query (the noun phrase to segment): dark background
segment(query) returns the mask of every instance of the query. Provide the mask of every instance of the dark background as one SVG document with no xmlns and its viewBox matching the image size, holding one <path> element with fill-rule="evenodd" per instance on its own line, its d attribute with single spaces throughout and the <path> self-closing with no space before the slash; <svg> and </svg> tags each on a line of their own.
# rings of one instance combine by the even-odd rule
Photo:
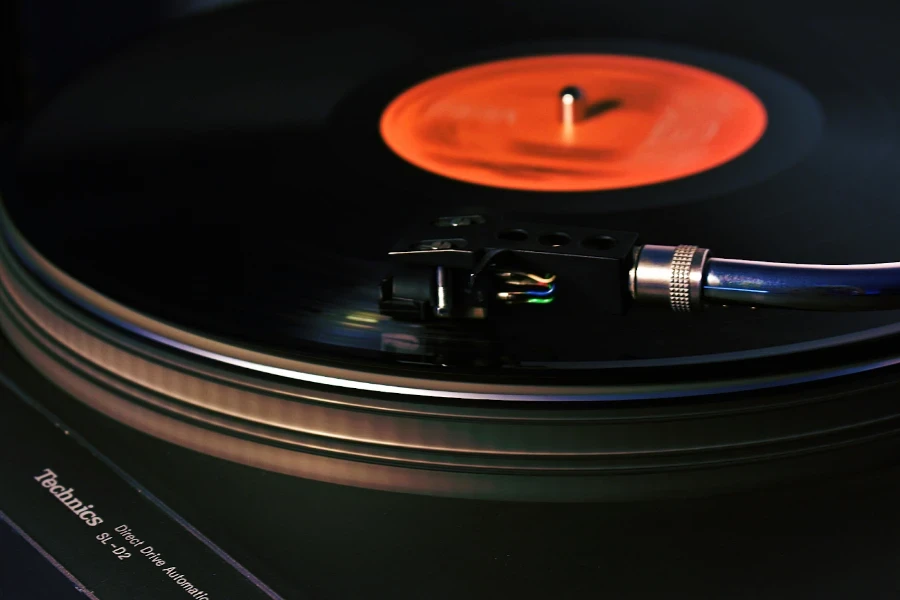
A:
<svg viewBox="0 0 900 600">
<path fill-rule="evenodd" d="M 19 117 L 24 110 L 25 100 L 25 83 L 23 53 L 21 45 L 20 29 L 19 24 L 20 8 L 17 2 L 2 2 L 0 6 L 0 91 L 0 122 L 7 122 Z"/>
<path fill-rule="evenodd" d="M 190 15 L 247 0 L 131 0 L 124 2 L 113 0 L 88 0 L 77 2 L 62 0 L 0 1 L 0 120 L 4 123 L 21 118 L 39 105 L 76 74 L 133 40 L 151 32 L 165 23 Z"/>
</svg>

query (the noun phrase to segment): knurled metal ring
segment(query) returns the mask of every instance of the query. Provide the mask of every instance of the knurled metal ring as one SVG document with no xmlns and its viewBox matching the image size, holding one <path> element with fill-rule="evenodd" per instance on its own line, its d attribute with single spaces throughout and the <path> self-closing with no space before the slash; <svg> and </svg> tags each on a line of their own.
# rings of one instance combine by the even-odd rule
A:
<svg viewBox="0 0 900 600">
<path fill-rule="evenodd" d="M 669 292 L 671 309 L 676 312 L 691 312 L 691 275 L 693 259 L 698 247 L 691 245 L 678 245 L 673 255 L 670 273 Z"/>
</svg>

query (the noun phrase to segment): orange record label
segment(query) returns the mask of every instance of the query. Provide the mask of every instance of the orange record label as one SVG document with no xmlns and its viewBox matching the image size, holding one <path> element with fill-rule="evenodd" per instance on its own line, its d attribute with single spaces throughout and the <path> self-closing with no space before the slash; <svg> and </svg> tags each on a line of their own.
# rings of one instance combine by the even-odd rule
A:
<svg viewBox="0 0 900 600">
<path fill-rule="evenodd" d="M 384 141 L 395 153 L 412 164 L 442 176 L 484 186 L 521 190 L 566 192 L 620 189 L 664 182 L 697 174 L 721 165 L 746 152 L 760 139 L 767 125 L 767 114 L 762 102 L 750 91 L 736 82 L 703 69 L 658 59 L 612 55 L 579 54 L 516 58 L 477 65 L 446 73 L 412 87 L 393 100 L 381 115 L 380 130 Z"/>
</svg>

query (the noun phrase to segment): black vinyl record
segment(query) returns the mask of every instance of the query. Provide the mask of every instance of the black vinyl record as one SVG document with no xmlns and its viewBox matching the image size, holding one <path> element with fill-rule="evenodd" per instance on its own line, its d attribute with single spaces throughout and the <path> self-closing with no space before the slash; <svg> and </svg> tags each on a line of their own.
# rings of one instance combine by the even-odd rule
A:
<svg viewBox="0 0 900 600">
<path fill-rule="evenodd" d="M 83 283 L 140 312 L 213 336 L 279 353 L 321 359 L 442 362 L 450 354 L 466 364 L 477 353 L 495 354 L 506 368 L 554 367 L 577 369 L 621 363 L 672 365 L 687 357 L 732 358 L 789 353 L 799 344 L 825 345 L 892 333 L 897 313 L 832 314 L 774 310 L 720 309 L 680 319 L 665 311 L 638 308 L 624 316 L 533 311 L 527 321 L 488 327 L 454 327 L 396 322 L 377 313 L 379 281 L 390 270 L 385 255 L 407 228 L 427 218 L 473 210 L 563 225 L 575 223 L 638 232 L 645 243 L 700 245 L 723 257 L 810 263 L 868 263 L 895 260 L 900 250 L 895 224 L 900 217 L 898 161 L 900 80 L 889 75 L 900 60 L 890 22 L 875 16 L 814 15 L 773 2 L 728 7 L 714 3 L 626 3 L 464 1 L 434 5 L 396 0 L 382 3 L 256 3 L 190 19 L 139 41 L 62 89 L 35 117 L 16 150 L 15 171 L 7 174 L 3 198 L 17 228 L 47 259 Z M 526 192 L 473 185 L 426 172 L 395 155 L 380 138 L 378 117 L 391 100 L 411 86 L 443 72 L 500 58 L 579 53 L 617 54 L 662 59 L 706 69 L 744 85 L 763 101 L 770 120 L 760 142 L 736 159 L 700 174 L 630 189 L 567 193 Z M 406 341 L 400 355 L 391 340 Z"/>
</svg>

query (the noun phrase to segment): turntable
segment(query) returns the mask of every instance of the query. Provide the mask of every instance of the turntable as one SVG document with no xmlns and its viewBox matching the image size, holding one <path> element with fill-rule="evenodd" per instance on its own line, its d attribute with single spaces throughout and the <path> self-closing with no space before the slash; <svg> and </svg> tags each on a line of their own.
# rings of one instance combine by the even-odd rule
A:
<svg viewBox="0 0 900 600">
<path fill-rule="evenodd" d="M 7 455 L 27 446 L 24 424 L 49 418 L 127 485 L 130 507 L 152 497 L 159 520 L 126 528 L 136 541 L 157 525 L 172 540 L 189 530 L 197 548 L 191 584 L 223 568 L 242 582 L 216 594 L 197 584 L 212 597 L 356 597 L 563 596 L 820 597 L 825 591 L 879 597 L 896 586 L 898 404 L 900 276 L 897 203 L 900 82 L 886 75 L 900 57 L 889 18 L 813 15 L 777 5 L 720 6 L 710 3 L 459 2 L 434 6 L 399 0 L 377 6 L 256 2 L 193 16 L 127 46 L 65 86 L 5 141 L 0 219 L 0 322 L 9 345 L 3 349 Z M 150 567 L 104 556 L 102 567 L 65 567 L 98 598 L 125 597 L 107 582 L 147 576 Z M 54 547 L 49 529 L 20 522 L 21 531 L 53 556 L 101 532 L 73 533 Z M 52 467 L 28 450 L 5 466 L 4 480 L 32 479 Z M 49 502 L 36 485 L 0 505 L 14 523 L 27 506 Z M 79 485 L 98 498 L 115 484 L 98 476 Z"/>
</svg>

